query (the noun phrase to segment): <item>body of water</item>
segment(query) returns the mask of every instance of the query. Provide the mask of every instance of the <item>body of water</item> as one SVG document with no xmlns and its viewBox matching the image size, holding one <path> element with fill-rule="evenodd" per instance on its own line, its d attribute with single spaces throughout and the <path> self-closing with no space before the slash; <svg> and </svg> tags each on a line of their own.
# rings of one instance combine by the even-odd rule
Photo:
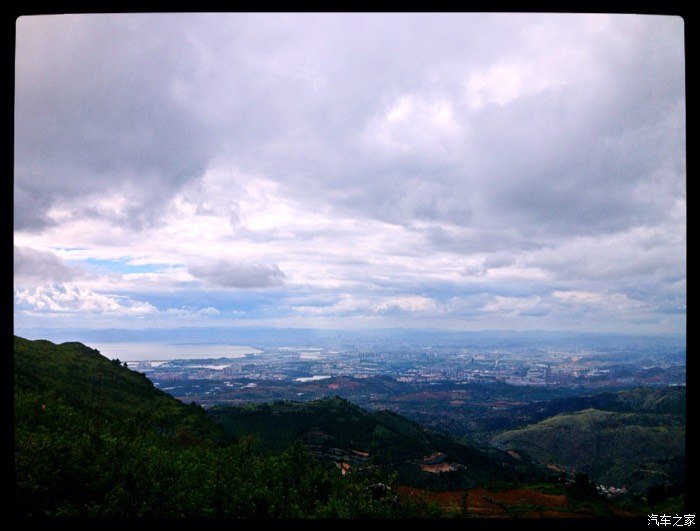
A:
<svg viewBox="0 0 700 531">
<path fill-rule="evenodd" d="M 313 375 L 315 376 L 307 377 L 300 377 L 295 379 L 295 381 L 300 382 L 306 382 L 320 380 L 331 378 L 331 376 L 329 375 Z"/>
<path fill-rule="evenodd" d="M 156 342 L 150 343 L 125 342 L 115 343 L 91 344 L 90 346 L 99 350 L 102 355 L 110 359 L 118 358 L 122 361 L 135 361 L 158 360 L 218 358 L 242 358 L 247 354 L 259 354 L 264 352 L 253 347 L 237 345 L 184 344 L 168 344 Z"/>
</svg>

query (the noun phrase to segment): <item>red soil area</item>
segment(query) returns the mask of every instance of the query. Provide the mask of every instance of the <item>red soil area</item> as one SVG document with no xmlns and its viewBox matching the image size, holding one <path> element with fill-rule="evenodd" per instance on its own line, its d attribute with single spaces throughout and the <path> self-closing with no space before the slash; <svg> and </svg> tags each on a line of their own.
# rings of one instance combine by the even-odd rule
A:
<svg viewBox="0 0 700 531">
<path fill-rule="evenodd" d="M 573 510 L 564 494 L 548 494 L 530 489 L 515 489 L 497 492 L 480 488 L 455 491 L 438 491 L 434 492 L 403 486 L 398 487 L 400 495 L 406 499 L 420 500 L 437 503 L 443 510 L 462 511 L 464 497 L 466 493 L 466 506 L 467 516 L 481 518 L 589 518 L 594 515 Z"/>
</svg>

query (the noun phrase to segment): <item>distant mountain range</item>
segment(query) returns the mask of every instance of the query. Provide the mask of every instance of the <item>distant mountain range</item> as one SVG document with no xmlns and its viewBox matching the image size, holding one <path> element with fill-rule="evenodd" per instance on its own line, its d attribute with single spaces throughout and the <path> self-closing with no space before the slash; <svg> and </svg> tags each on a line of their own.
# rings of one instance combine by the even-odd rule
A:
<svg viewBox="0 0 700 531">
<path fill-rule="evenodd" d="M 387 328 L 383 329 L 323 329 L 256 327 L 207 328 L 203 327 L 182 327 L 175 329 L 66 329 L 28 328 L 19 332 L 26 336 L 37 337 L 50 337 L 54 341 L 71 341 L 78 337 L 83 341 L 91 343 L 128 342 L 161 342 L 175 344 L 227 344 L 269 347 L 283 345 L 301 347 L 350 344 L 355 345 L 400 345 L 446 347 L 450 346 L 497 347 L 509 348 L 527 346 L 547 347 L 552 346 L 567 346 L 572 348 L 631 349 L 640 350 L 648 349 L 657 353 L 659 349 L 670 350 L 685 349 L 686 338 L 677 334 L 640 336 L 636 335 L 537 330 L 526 331 L 506 330 L 456 331 L 452 330 Z"/>
</svg>

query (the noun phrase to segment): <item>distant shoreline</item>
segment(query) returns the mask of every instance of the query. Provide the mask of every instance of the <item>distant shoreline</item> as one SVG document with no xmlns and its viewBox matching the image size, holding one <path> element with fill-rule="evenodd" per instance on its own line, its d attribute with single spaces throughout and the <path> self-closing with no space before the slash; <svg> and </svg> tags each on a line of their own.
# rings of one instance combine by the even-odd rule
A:
<svg viewBox="0 0 700 531">
<path fill-rule="evenodd" d="M 99 350 L 101 354 L 111 359 L 118 358 L 124 361 L 161 361 L 181 359 L 242 358 L 247 354 L 258 354 L 264 351 L 254 347 L 238 345 L 192 344 L 170 344 L 159 342 L 101 342 L 90 345 Z"/>
</svg>

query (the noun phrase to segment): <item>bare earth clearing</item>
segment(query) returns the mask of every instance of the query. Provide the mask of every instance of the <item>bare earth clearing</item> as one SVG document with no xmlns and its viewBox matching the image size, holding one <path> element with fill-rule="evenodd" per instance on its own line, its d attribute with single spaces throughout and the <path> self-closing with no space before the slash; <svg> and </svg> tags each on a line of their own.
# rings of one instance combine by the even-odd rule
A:
<svg viewBox="0 0 700 531">
<path fill-rule="evenodd" d="M 401 496 L 410 499 L 437 503 L 441 509 L 448 511 L 462 511 L 466 508 L 466 517 L 485 518 L 591 518 L 595 516 L 592 508 L 580 507 L 573 508 L 564 494 L 548 494 L 529 489 L 515 489 L 503 491 L 491 491 L 481 488 L 453 491 L 431 491 L 403 486 L 398 488 Z M 608 507 L 616 516 L 625 517 L 633 517 L 637 515 L 612 507 Z"/>
</svg>

